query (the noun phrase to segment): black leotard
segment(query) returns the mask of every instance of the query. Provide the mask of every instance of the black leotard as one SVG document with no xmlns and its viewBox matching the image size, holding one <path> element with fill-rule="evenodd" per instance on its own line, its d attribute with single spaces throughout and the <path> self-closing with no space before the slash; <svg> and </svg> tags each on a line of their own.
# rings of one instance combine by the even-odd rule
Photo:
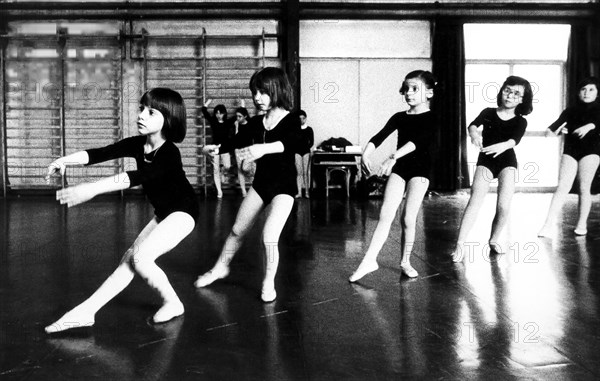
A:
<svg viewBox="0 0 600 381">
<path fill-rule="evenodd" d="M 308 145 L 308 140 L 302 137 L 299 118 L 293 113 L 289 113 L 274 127 L 270 130 L 266 130 L 263 123 L 264 119 L 263 115 L 252 117 L 244 128 L 240 130 L 236 139 L 236 148 L 242 148 L 251 144 L 271 143 L 279 141 L 284 145 L 284 152 L 264 155 L 256 161 L 257 166 L 252 186 L 267 205 L 277 194 L 287 194 L 293 197 L 297 192 L 295 154 L 305 149 Z"/>
<path fill-rule="evenodd" d="M 563 154 L 571 156 L 578 161 L 582 158 L 588 155 L 600 155 L 600 105 L 597 101 L 591 104 L 580 104 L 569 107 L 563 111 L 557 120 L 548 127 L 551 131 L 556 131 L 565 121 L 568 132 L 565 136 Z M 589 123 L 593 123 L 596 127 L 587 133 L 582 139 L 572 133 L 580 127 Z"/>
<path fill-rule="evenodd" d="M 503 142 L 513 139 L 517 145 L 523 136 L 527 126 L 527 121 L 523 117 L 518 115 L 508 120 L 503 120 L 498 116 L 496 108 L 485 108 L 471 124 L 477 127 L 483 125 L 482 138 L 484 147 Z M 495 179 L 503 169 L 507 167 L 511 167 L 518 168 L 518 163 L 514 149 L 511 148 L 503 152 L 495 158 L 491 155 L 480 153 L 478 158 L 477 165 L 487 167 L 491 172 Z"/>
<path fill-rule="evenodd" d="M 159 148 L 148 154 L 144 154 L 145 136 L 137 136 L 127 138 L 105 147 L 86 150 L 89 156 L 89 165 L 122 157 L 132 157 L 136 159 L 137 170 L 127 171 L 130 182 L 129 188 L 141 184 L 150 202 L 155 209 L 155 215 L 161 220 L 177 210 L 187 213 L 197 221 L 199 213 L 199 207 L 195 193 L 183 170 L 180 152 L 176 145 L 170 141 L 166 141 Z"/>
<path fill-rule="evenodd" d="M 435 140 L 436 128 L 436 122 L 435 115 L 430 111 L 419 114 L 408 114 L 405 112 L 400 112 L 393 115 L 388 121 L 381 131 L 371 138 L 370 142 L 377 147 L 391 134 L 395 131 L 398 131 L 398 138 L 397 149 L 411 141 L 415 146 L 415 150 L 404 156 L 398 159 L 392 170 L 395 173 L 407 181 L 414 177 L 423 177 L 429 179 L 432 165 L 432 146 Z"/>
<path fill-rule="evenodd" d="M 305 128 L 301 128 L 301 133 L 303 137 L 308 143 L 308 144 L 305 148 L 300 151 L 296 152 L 302 156 L 306 154 L 310 153 L 310 150 L 314 143 L 314 132 L 312 128 L 308 126 Z"/>
<path fill-rule="evenodd" d="M 211 130 L 212 136 L 212 144 L 219 144 L 221 145 L 219 149 L 220 154 L 230 153 L 234 147 L 232 141 L 235 130 L 234 124 L 235 119 L 228 119 L 221 122 L 214 116 L 210 115 L 207 108 L 203 106 L 201 109 L 205 119 L 209 122 Z"/>
</svg>

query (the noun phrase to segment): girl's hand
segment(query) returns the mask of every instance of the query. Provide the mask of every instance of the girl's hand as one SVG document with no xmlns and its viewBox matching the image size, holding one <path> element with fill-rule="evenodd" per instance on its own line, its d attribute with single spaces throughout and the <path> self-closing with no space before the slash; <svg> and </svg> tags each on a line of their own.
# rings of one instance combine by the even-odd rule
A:
<svg viewBox="0 0 600 381">
<path fill-rule="evenodd" d="M 481 151 L 482 152 L 487 155 L 493 155 L 494 159 L 496 157 L 508 149 L 511 148 L 506 142 L 503 142 L 495 144 L 482 148 Z"/>
<path fill-rule="evenodd" d="M 209 99 L 204 103 L 204 107 L 208 107 L 212 101 L 213 100 Z"/>
<path fill-rule="evenodd" d="M 472 144 L 475 145 L 481 152 L 483 149 L 482 137 L 479 133 L 475 133 L 470 135 Z"/>
<path fill-rule="evenodd" d="M 64 175 L 66 171 L 66 167 L 64 163 L 58 160 L 53 162 L 48 166 L 48 171 L 46 176 L 45 177 L 46 182 L 50 182 L 50 179 L 53 174 L 58 173 L 62 176 Z"/>
<path fill-rule="evenodd" d="M 590 131 L 593 129 L 594 129 L 594 125 L 590 123 L 580 127 L 573 131 L 573 134 L 577 136 L 581 139 Z"/>
<path fill-rule="evenodd" d="M 220 145 L 214 145 L 210 144 L 212 145 L 207 145 L 203 147 L 202 152 L 205 155 L 211 156 L 215 156 L 219 155 Z"/>
<path fill-rule="evenodd" d="M 62 204 L 67 204 L 68 208 L 85 202 L 91 199 L 97 195 L 95 188 L 93 183 L 84 183 L 57 191 L 56 195 L 56 199 Z"/>
<path fill-rule="evenodd" d="M 236 150 L 236 156 L 239 157 L 242 162 L 247 161 L 251 162 L 259 159 L 265 155 L 263 144 L 256 144 L 240 149 Z"/>
<path fill-rule="evenodd" d="M 378 176 L 389 176 L 391 173 L 393 168 L 397 161 L 392 158 L 388 158 L 383 162 L 378 171 Z"/>
</svg>

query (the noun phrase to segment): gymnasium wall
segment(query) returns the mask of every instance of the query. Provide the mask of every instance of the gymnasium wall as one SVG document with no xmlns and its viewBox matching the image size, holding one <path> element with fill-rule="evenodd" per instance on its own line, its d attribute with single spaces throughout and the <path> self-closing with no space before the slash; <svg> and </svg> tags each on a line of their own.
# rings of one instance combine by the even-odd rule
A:
<svg viewBox="0 0 600 381">
<path fill-rule="evenodd" d="M 399 92 L 404 75 L 415 69 L 431 70 L 431 44 L 430 23 L 425 21 L 372 20 L 303 20 L 300 24 L 301 102 L 301 107 L 308 113 L 308 122 L 315 131 L 315 146 L 331 137 L 344 137 L 356 145 L 365 146 L 371 137 L 380 130 L 394 113 L 408 108 Z M 395 148 L 396 138 L 394 133 L 375 154 L 375 161 L 382 161 Z"/>
</svg>

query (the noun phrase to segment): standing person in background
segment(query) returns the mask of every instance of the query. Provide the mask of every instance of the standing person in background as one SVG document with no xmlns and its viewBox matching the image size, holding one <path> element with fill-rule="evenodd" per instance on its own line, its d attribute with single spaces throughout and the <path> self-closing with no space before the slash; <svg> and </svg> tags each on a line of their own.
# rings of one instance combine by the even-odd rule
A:
<svg viewBox="0 0 600 381">
<path fill-rule="evenodd" d="M 300 110 L 298 113 L 301 125 L 301 130 L 305 140 L 307 140 L 309 145 L 306 149 L 301 152 L 297 152 L 296 157 L 297 183 L 298 189 L 298 194 L 294 197 L 298 198 L 302 197 L 302 189 L 305 189 L 305 197 L 310 198 L 310 189 L 311 187 L 309 173 L 309 162 L 311 149 L 314 143 L 314 134 L 313 129 L 306 124 L 307 116 L 305 110 Z"/>
<path fill-rule="evenodd" d="M 236 114 L 235 129 L 236 133 L 234 141 L 236 146 L 249 146 L 254 143 L 250 140 L 244 141 L 244 137 L 248 137 L 248 134 L 243 134 L 248 125 L 249 114 L 246 108 L 242 106 L 236 109 Z M 255 169 L 255 162 L 251 161 L 243 161 L 236 155 L 237 170 L 238 180 L 243 197 L 246 197 L 247 193 L 246 186 L 246 176 L 253 176 Z"/>
<path fill-rule="evenodd" d="M 461 262 L 465 254 L 465 241 L 469 232 L 475 223 L 480 209 L 493 179 L 498 178 L 498 192 L 496 210 L 489 239 L 489 248 L 491 252 L 498 253 L 504 252 L 499 242 L 501 233 L 508 222 L 511 202 L 514 193 L 518 164 L 514 148 L 520 141 L 524 134 L 527 126 L 527 120 L 522 116 L 531 114 L 533 107 L 533 93 L 530 83 L 523 78 L 515 76 L 508 76 L 497 95 L 497 107 L 484 109 L 474 121 L 469 125 L 468 130 L 472 143 L 478 147 L 481 151 L 479 155 L 471 189 L 471 195 L 461 221 L 457 244 L 452 256 L 453 262 Z M 482 126 L 482 133 L 477 129 Z"/>
<path fill-rule="evenodd" d="M 368 171 L 371 172 L 371 155 L 389 135 L 396 131 L 398 136 L 397 148 L 381 166 L 377 174 L 389 176 L 385 189 L 384 197 L 378 222 L 370 244 L 359 266 L 349 279 L 350 282 L 356 282 L 366 275 L 378 269 L 377 257 L 389 234 L 393 221 L 406 193 L 406 200 L 401 215 L 401 251 L 400 266 L 402 274 L 412 278 L 417 277 L 418 273 L 411 265 L 410 260 L 416 233 L 416 219 L 424 197 L 428 188 L 431 169 L 432 146 L 435 141 L 436 127 L 436 119 L 430 108 L 430 101 L 433 96 L 436 83 L 433 74 L 428 71 L 417 70 L 407 74 L 400 88 L 400 92 L 410 107 L 407 111 L 394 114 L 379 133 L 372 138 L 363 151 L 362 160 Z"/>
<path fill-rule="evenodd" d="M 564 148 L 559 173 L 559 181 L 558 186 L 553 196 L 545 223 L 537 235 L 541 237 L 548 237 L 552 235 L 552 225 L 564 202 L 564 199 L 570 190 L 576 177 L 578 181 L 579 201 L 579 208 L 578 219 L 574 231 L 574 235 L 583 236 L 587 234 L 587 221 L 592 205 L 591 186 L 600 162 L 600 100 L 597 95 L 600 87 L 600 79 L 593 77 L 589 77 L 579 82 L 577 87 L 578 99 L 576 104 L 564 110 L 556 121 L 549 126 L 546 135 L 565 133 Z"/>
<path fill-rule="evenodd" d="M 231 167 L 231 158 L 233 131 L 233 127 L 232 122 L 227 120 L 227 111 L 225 106 L 221 104 L 217 105 L 213 111 L 213 115 L 209 114 L 207 107 L 213 101 L 210 99 L 206 101 L 201 110 L 205 119 L 209 122 L 212 134 L 212 144 L 219 146 L 218 154 L 210 156 L 213 169 L 213 178 L 217 194 L 217 198 L 223 198 L 222 185 L 222 180 L 221 166 L 222 164 L 224 173 L 228 173 Z"/>
</svg>

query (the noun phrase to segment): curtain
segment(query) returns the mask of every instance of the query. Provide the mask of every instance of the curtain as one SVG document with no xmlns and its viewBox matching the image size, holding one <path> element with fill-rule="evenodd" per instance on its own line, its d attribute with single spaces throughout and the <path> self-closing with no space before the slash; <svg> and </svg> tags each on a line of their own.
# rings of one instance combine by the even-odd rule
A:
<svg viewBox="0 0 600 381">
<path fill-rule="evenodd" d="M 452 191 L 469 186 L 469 181 L 467 155 L 467 139 L 465 115 L 465 65 L 463 27 L 462 22 L 441 18 L 433 22 L 432 65 L 432 71 L 438 81 L 432 104 L 432 108 L 438 116 L 438 123 L 439 133 L 437 137 L 436 154 L 430 188 L 433 190 Z"/>
</svg>

